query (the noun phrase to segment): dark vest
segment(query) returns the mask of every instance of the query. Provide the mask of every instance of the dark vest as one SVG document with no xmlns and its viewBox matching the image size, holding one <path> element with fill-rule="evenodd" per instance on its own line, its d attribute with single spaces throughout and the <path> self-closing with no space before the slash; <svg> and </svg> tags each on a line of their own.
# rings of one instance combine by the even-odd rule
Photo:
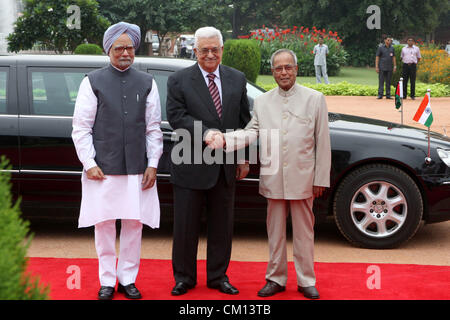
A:
<svg viewBox="0 0 450 320">
<path fill-rule="evenodd" d="M 110 64 L 109 66 L 91 72 L 87 74 L 93 91 L 98 100 L 96 117 L 93 129 L 93 142 L 96 153 L 95 161 L 105 174 L 113 175 L 143 174 L 148 165 L 146 153 L 146 123 L 145 119 L 146 99 L 152 88 L 152 76 L 144 72 L 131 68 L 123 72 L 117 70 Z"/>
</svg>

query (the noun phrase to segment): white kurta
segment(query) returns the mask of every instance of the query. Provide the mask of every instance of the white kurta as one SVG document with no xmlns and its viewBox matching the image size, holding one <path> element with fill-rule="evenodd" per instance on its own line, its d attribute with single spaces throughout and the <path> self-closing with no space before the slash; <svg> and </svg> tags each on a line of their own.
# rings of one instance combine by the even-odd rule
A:
<svg viewBox="0 0 450 320">
<path fill-rule="evenodd" d="M 80 85 L 74 111 L 72 136 L 79 159 L 83 165 L 82 182 L 82 197 L 79 221 L 79 227 L 89 227 L 105 220 L 118 219 L 134 219 L 153 228 L 158 228 L 160 220 L 160 209 L 156 183 L 151 189 L 143 190 L 141 184 L 143 175 L 107 175 L 105 180 L 92 180 L 87 178 L 86 171 L 97 165 L 94 159 L 96 154 L 93 143 L 92 132 L 97 110 L 97 99 L 90 84 L 88 77 L 85 77 Z M 146 150 L 148 159 L 148 166 L 156 168 L 163 149 L 163 142 L 162 133 L 160 128 L 161 116 L 160 99 L 156 83 L 153 79 L 152 89 L 146 100 Z"/>
</svg>

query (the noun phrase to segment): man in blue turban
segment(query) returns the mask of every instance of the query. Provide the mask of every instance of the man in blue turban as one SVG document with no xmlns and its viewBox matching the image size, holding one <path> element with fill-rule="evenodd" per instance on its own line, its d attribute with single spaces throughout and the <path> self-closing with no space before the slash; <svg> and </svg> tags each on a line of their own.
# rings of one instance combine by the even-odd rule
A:
<svg viewBox="0 0 450 320">
<path fill-rule="evenodd" d="M 105 53 L 109 55 L 109 51 L 114 42 L 124 33 L 128 35 L 133 44 L 135 51 L 139 48 L 141 38 L 140 27 L 136 25 L 125 22 L 120 22 L 111 26 L 105 31 L 103 41 L 103 46 Z"/>
<path fill-rule="evenodd" d="M 98 293 L 98 299 L 105 300 L 113 298 L 116 284 L 118 279 L 118 291 L 124 293 L 127 298 L 138 299 L 142 296 L 134 284 L 139 271 L 142 229 L 143 224 L 153 228 L 159 228 L 160 210 L 156 184 L 156 170 L 163 147 L 162 133 L 160 128 L 161 114 L 159 94 L 156 83 L 151 75 L 131 67 L 134 60 L 135 51 L 140 44 L 140 28 L 135 25 L 121 22 L 112 26 L 105 32 L 103 46 L 111 61 L 108 66 L 88 73 L 80 85 L 74 111 L 72 136 L 79 159 L 83 166 L 82 181 L 82 196 L 79 220 L 79 227 L 95 226 L 95 245 L 99 261 L 99 278 L 101 287 Z M 116 263 L 116 219 L 121 219 L 120 244 L 120 253 Z"/>
</svg>

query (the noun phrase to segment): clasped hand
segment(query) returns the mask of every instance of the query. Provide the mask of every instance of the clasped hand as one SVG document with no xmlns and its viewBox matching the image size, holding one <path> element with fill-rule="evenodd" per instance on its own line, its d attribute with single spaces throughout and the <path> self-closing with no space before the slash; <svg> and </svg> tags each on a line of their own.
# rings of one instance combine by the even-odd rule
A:
<svg viewBox="0 0 450 320">
<path fill-rule="evenodd" d="M 219 149 L 224 147 L 225 143 L 225 141 L 223 133 L 217 130 L 209 130 L 205 137 L 205 142 L 209 148 L 214 149 Z"/>
</svg>

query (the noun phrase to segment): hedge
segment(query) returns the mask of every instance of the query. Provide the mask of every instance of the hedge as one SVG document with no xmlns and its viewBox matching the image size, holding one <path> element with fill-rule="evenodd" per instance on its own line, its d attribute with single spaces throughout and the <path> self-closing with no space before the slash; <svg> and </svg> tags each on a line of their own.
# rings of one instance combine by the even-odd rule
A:
<svg viewBox="0 0 450 320">
<path fill-rule="evenodd" d="M 254 41 L 241 39 L 234 39 L 232 40 L 227 40 L 224 45 L 224 50 L 222 60 L 223 64 L 234 68 L 239 70 L 243 72 L 248 80 L 255 82 L 260 71 L 261 57 L 260 51 L 258 45 Z"/>
<path fill-rule="evenodd" d="M 78 54 L 95 55 L 102 55 L 103 53 L 103 51 L 101 47 L 95 44 L 79 44 L 74 51 L 74 54 Z"/>
<path fill-rule="evenodd" d="M 301 83 L 301 85 L 314 89 L 321 92 L 325 95 L 346 96 L 377 96 L 378 92 L 378 86 L 374 85 L 366 85 L 352 84 L 345 81 L 341 81 L 343 82 L 328 84 L 319 84 Z M 450 96 L 450 86 L 442 84 L 432 84 L 416 83 L 416 97 L 420 97 L 425 95 L 427 89 L 431 89 L 431 97 L 446 97 Z M 268 91 L 277 86 L 277 83 L 267 84 L 256 83 L 262 88 Z"/>
</svg>

